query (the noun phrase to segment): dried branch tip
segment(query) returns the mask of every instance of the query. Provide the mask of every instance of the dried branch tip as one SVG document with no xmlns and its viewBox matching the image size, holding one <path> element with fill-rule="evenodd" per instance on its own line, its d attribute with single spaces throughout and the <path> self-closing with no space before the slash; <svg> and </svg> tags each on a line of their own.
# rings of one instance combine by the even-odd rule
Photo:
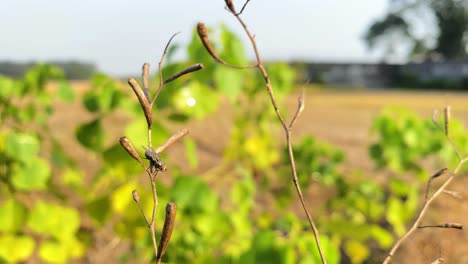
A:
<svg viewBox="0 0 468 264">
<path fill-rule="evenodd" d="M 463 229 L 463 225 L 459 223 L 444 223 L 446 224 L 429 225 L 421 225 L 417 227 L 419 228 L 450 228 L 462 230 Z"/>
<path fill-rule="evenodd" d="M 121 137 L 119 141 L 123 148 L 135 159 L 141 163 L 142 161 L 138 153 L 128 139 L 124 136 L 122 137 Z"/>
<path fill-rule="evenodd" d="M 204 65 L 199 63 L 200 64 L 197 64 L 190 66 L 187 68 L 181 71 L 174 74 L 164 81 L 164 84 L 168 83 L 186 74 L 200 70 L 204 68 Z"/>
<path fill-rule="evenodd" d="M 450 116 L 451 108 L 448 104 L 444 109 L 444 121 L 445 135 L 448 136 L 449 132 L 449 128 Z"/>
<path fill-rule="evenodd" d="M 232 0 L 225 0 L 226 5 L 231 12 L 236 15 L 237 13 L 233 4 Z"/>
<path fill-rule="evenodd" d="M 143 88 L 143 91 L 148 102 L 150 102 L 149 89 L 149 70 L 150 66 L 148 63 L 144 63 L 142 69 Z"/>
<path fill-rule="evenodd" d="M 448 169 L 446 168 L 444 168 L 438 171 L 430 177 L 430 180 L 434 179 L 441 176 L 446 173 Z"/>
<path fill-rule="evenodd" d="M 203 44 L 211 56 L 218 62 L 222 64 L 226 64 L 217 54 L 211 44 L 208 37 L 207 32 L 206 26 L 202 23 L 200 21 L 197 25 L 197 31 L 200 38 Z"/>
<path fill-rule="evenodd" d="M 162 152 L 168 148 L 170 146 L 186 135 L 188 134 L 188 129 L 184 128 L 182 128 L 172 135 L 166 142 L 159 146 L 153 151 L 157 154 L 158 154 Z"/>
<path fill-rule="evenodd" d="M 163 228 L 158 248 L 157 261 L 157 263 L 160 263 L 160 261 L 166 250 L 170 240 L 174 226 L 175 222 L 176 212 L 176 206 L 174 202 L 169 202 L 166 207 L 166 214 Z"/>
<path fill-rule="evenodd" d="M 140 200 L 138 192 L 135 190 L 134 191 L 133 189 L 132 194 L 133 199 L 138 205 Z"/>
<path fill-rule="evenodd" d="M 129 77 L 128 82 L 138 99 L 141 106 L 144 112 L 147 121 L 148 127 L 149 128 L 151 127 L 152 121 L 152 115 L 151 106 L 149 102 L 140 87 L 138 83 L 135 79 Z"/>
</svg>

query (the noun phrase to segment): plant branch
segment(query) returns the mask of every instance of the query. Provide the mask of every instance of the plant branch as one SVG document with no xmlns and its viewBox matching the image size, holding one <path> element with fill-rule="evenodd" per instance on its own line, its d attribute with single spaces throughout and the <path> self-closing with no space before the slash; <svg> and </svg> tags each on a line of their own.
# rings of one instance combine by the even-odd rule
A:
<svg viewBox="0 0 468 264">
<path fill-rule="evenodd" d="M 294 117 L 288 127 L 280 112 L 273 90 L 271 82 L 266 70 L 262 62 L 255 38 L 245 23 L 239 15 L 240 15 L 249 1 L 247 0 L 240 13 L 236 13 L 232 0 L 225 0 L 226 6 L 236 18 L 241 25 L 249 39 L 255 55 L 256 61 L 256 67 L 261 73 L 264 79 L 266 88 L 276 115 L 282 126 L 285 134 L 292 175 L 292 179 L 304 211 L 314 235 L 315 240 L 321 259 L 322 263 L 326 264 L 326 260 L 320 243 L 319 234 L 312 217 L 305 202 L 298 179 L 291 139 L 291 129 L 296 119 L 303 110 L 304 107 L 303 98 L 300 96 L 298 108 Z M 206 29 L 203 23 L 198 23 L 197 28 L 199 36 L 203 44 L 214 60 L 221 64 L 232 67 L 231 65 L 227 65 L 215 52 L 211 45 L 207 35 Z M 235 66 L 233 68 L 241 68 Z"/>
<path fill-rule="evenodd" d="M 170 44 L 176 35 L 177 35 L 181 32 L 176 32 L 178 33 L 173 34 L 167 43 L 164 50 L 158 65 L 159 84 L 159 85 L 155 95 L 152 101 L 151 102 L 151 106 L 153 105 L 157 98 L 164 85 L 164 83 L 162 71 L 162 65 L 165 57 L 169 48 Z"/>
<path fill-rule="evenodd" d="M 450 184 L 454 177 L 460 170 L 464 163 L 468 162 L 468 157 L 467 157 L 459 161 L 454 171 L 450 175 L 447 179 L 444 184 L 440 186 L 437 190 L 429 199 L 425 201 L 422 208 L 413 224 L 406 234 L 402 236 L 392 248 L 383 262 L 383 264 L 389 263 L 397 250 L 401 245 L 419 226 L 421 221 L 428 209 L 431 204 L 440 194 L 444 192 L 445 188 Z"/>
</svg>

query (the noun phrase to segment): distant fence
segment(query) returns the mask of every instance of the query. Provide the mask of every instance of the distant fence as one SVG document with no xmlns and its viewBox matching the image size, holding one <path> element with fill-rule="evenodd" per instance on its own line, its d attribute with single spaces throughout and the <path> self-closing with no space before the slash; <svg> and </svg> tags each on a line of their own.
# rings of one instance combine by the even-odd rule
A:
<svg viewBox="0 0 468 264">
<path fill-rule="evenodd" d="M 383 87 L 406 86 L 419 86 L 423 88 L 429 85 L 434 86 L 444 86 L 442 88 L 468 89 L 468 57 L 467 59 L 441 62 L 431 62 L 400 64 L 340 63 L 305 63 L 300 67 L 303 71 L 304 78 L 311 82 L 328 84 L 333 85 L 340 85 L 366 87 Z M 292 65 L 298 65 L 296 62 Z"/>
</svg>

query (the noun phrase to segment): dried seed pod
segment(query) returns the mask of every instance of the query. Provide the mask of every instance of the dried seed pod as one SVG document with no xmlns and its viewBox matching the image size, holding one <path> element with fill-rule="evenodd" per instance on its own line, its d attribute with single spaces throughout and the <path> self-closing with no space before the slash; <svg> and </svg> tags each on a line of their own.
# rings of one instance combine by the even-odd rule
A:
<svg viewBox="0 0 468 264">
<path fill-rule="evenodd" d="M 135 159 L 141 163 L 142 161 L 138 153 L 128 139 L 124 136 L 122 137 L 121 137 L 119 141 L 123 148 Z"/>
<path fill-rule="evenodd" d="M 441 175 L 445 174 L 445 172 L 449 169 L 445 168 L 442 168 L 444 169 L 441 169 L 432 175 L 430 179 L 431 180 L 441 176 Z"/>
<path fill-rule="evenodd" d="M 176 206 L 174 202 L 169 202 L 166 207 L 166 214 L 164 224 L 162 231 L 161 237 L 159 242 L 157 258 L 157 262 L 160 263 L 160 261 L 166 250 L 170 240 L 174 226 L 176 214 Z"/>
<path fill-rule="evenodd" d="M 226 5 L 228 8 L 233 14 L 237 14 L 237 13 L 233 4 L 232 0 L 225 0 Z"/>
<path fill-rule="evenodd" d="M 184 128 L 182 128 L 175 133 L 165 142 L 154 150 L 156 154 L 162 153 L 163 151 L 180 139 L 187 134 L 188 134 L 188 129 Z"/>
<path fill-rule="evenodd" d="M 142 69 L 143 88 L 143 91 L 146 98 L 148 102 L 150 102 L 149 89 L 149 67 L 150 65 L 148 63 L 144 63 Z"/>
<path fill-rule="evenodd" d="M 138 192 L 135 190 L 134 191 L 133 189 L 132 194 L 133 199 L 138 205 L 140 200 Z"/>
<path fill-rule="evenodd" d="M 206 26 L 202 23 L 200 21 L 197 25 L 197 31 L 200 38 L 203 44 L 212 57 L 218 62 L 222 64 L 226 64 L 217 54 L 211 44 L 208 37 L 207 32 Z"/>
<path fill-rule="evenodd" d="M 447 105 L 444 109 L 444 121 L 445 135 L 448 136 L 449 132 L 450 113 L 451 109 L 449 105 Z"/>
<path fill-rule="evenodd" d="M 150 170 L 153 171 L 161 171 L 163 172 L 167 170 L 167 167 L 157 153 L 151 148 L 145 148 L 145 156 L 150 162 Z"/>
<path fill-rule="evenodd" d="M 135 79 L 129 77 L 128 82 L 129 84 L 133 90 L 138 99 L 143 110 L 147 121 L 148 127 L 151 128 L 152 121 L 152 117 L 151 106 L 149 102 L 140 87 L 138 83 Z"/>
<path fill-rule="evenodd" d="M 200 64 L 197 64 L 190 66 L 187 68 L 181 71 L 174 74 L 164 81 L 164 83 L 167 83 L 172 81 L 178 78 L 183 75 L 196 71 L 200 70 L 204 68 L 204 65 L 199 63 Z"/>
</svg>

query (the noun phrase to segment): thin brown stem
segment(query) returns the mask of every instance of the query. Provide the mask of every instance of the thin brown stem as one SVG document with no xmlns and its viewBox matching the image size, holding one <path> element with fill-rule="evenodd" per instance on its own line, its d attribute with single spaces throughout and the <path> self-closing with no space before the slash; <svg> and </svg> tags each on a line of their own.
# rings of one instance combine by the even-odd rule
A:
<svg viewBox="0 0 468 264">
<path fill-rule="evenodd" d="M 292 173 L 292 179 L 304 211 L 307 217 L 309 223 L 314 235 L 315 240 L 321 259 L 322 263 L 326 264 L 327 263 L 322 249 L 319 237 L 319 233 L 317 228 L 311 215 L 309 212 L 308 207 L 303 197 L 302 191 L 298 179 L 293 150 L 292 151 L 291 136 L 291 127 L 288 127 L 281 114 L 275 98 L 271 83 L 265 68 L 262 62 L 257 46 L 256 41 L 253 35 L 248 28 L 240 16 L 237 15 L 236 17 L 240 24 L 241 24 L 251 43 L 253 48 L 257 63 L 257 67 L 261 73 L 264 79 L 266 84 L 266 88 L 270 98 L 270 100 L 277 116 L 285 132 L 291 169 Z M 291 126 L 293 123 L 291 121 Z"/>
<path fill-rule="evenodd" d="M 169 47 L 171 43 L 175 36 L 179 34 L 181 32 L 176 32 L 178 33 L 173 34 L 167 43 L 160 60 L 158 64 L 158 65 L 159 85 L 155 95 L 152 101 L 151 100 L 151 105 L 153 105 L 157 98 L 164 85 L 164 83 L 162 71 L 162 65 L 165 57 L 167 53 Z"/>
<path fill-rule="evenodd" d="M 383 264 L 391 263 L 390 262 L 395 253 L 404 241 L 417 229 L 421 222 L 423 217 L 427 211 L 432 202 L 440 195 L 451 182 L 456 174 L 458 173 L 464 163 L 468 162 L 468 157 L 460 160 L 455 169 L 450 175 L 447 179 L 444 184 L 440 186 L 437 190 L 424 204 L 415 221 L 411 227 L 406 234 L 402 236 L 392 248 L 383 262 Z"/>
</svg>

